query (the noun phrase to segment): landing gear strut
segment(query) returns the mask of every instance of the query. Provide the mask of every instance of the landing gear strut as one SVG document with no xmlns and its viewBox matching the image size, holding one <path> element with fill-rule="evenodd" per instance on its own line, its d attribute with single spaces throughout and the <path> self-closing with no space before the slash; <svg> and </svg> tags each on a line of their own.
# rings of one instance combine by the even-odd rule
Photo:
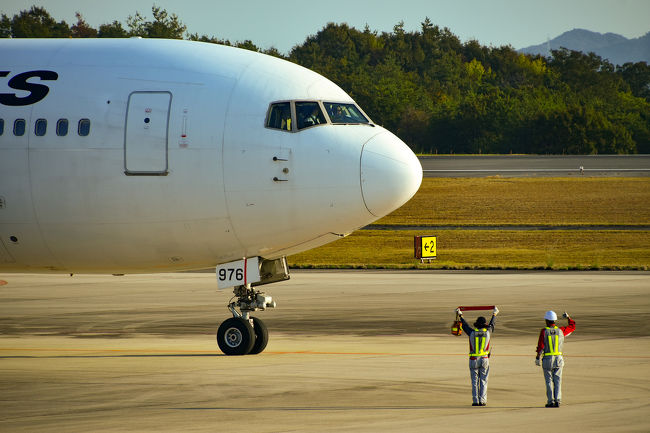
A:
<svg viewBox="0 0 650 433">
<path fill-rule="evenodd" d="M 227 307 L 234 316 L 226 320 L 220 325 L 217 334 L 218 345 L 225 355 L 241 355 L 262 353 L 268 342 L 268 334 L 267 327 L 261 319 L 250 316 L 251 312 L 274 308 L 276 304 L 271 297 L 260 291 L 256 291 L 249 284 L 242 286 L 235 286 L 234 291 L 234 299 Z"/>
</svg>

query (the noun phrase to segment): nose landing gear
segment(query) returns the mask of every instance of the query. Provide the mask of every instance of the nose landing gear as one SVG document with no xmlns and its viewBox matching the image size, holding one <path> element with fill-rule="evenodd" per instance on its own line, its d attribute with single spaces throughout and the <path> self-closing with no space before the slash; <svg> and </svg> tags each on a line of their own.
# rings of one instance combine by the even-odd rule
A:
<svg viewBox="0 0 650 433">
<path fill-rule="evenodd" d="M 226 320 L 219 326 L 217 333 L 217 342 L 223 353 L 227 355 L 241 355 L 261 353 L 266 347 L 268 343 L 268 329 L 260 318 L 250 316 L 251 312 L 263 310 L 267 308 L 275 308 L 276 304 L 271 297 L 260 291 L 254 291 L 249 284 L 244 286 L 236 286 L 233 293 L 237 299 L 227 306 L 234 316 Z"/>
</svg>

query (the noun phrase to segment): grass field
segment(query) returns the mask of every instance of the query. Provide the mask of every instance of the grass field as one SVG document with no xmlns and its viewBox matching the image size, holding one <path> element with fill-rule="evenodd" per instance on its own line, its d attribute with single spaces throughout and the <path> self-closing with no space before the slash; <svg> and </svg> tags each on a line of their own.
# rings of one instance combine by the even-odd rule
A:
<svg viewBox="0 0 650 433">
<path fill-rule="evenodd" d="M 616 226 L 650 226 L 650 178 L 425 178 L 419 191 L 410 202 L 376 223 L 390 226 L 413 225 L 443 226 L 433 232 L 429 230 L 360 230 L 348 237 L 316 249 L 288 257 L 290 267 L 348 268 L 501 269 L 631 269 L 648 270 L 650 266 L 650 230 L 616 230 Z M 414 235 L 433 235 L 438 237 L 438 258 L 430 264 L 421 264 L 413 258 L 413 239 Z M 444 226 L 459 226 L 500 226 L 500 229 L 466 230 L 461 229 L 447 230 Z M 520 230 L 521 225 L 544 226 L 548 230 Z M 552 230 L 558 226 L 572 226 L 569 230 Z M 584 228 L 598 225 L 598 230 Z"/>
<path fill-rule="evenodd" d="M 552 225 L 650 225 L 650 178 L 504 178 L 492 177 L 488 178 L 424 178 L 420 189 L 413 199 L 399 209 L 378 221 L 377 224 L 415 225 L 525 225 L 531 224 Z"/>
</svg>

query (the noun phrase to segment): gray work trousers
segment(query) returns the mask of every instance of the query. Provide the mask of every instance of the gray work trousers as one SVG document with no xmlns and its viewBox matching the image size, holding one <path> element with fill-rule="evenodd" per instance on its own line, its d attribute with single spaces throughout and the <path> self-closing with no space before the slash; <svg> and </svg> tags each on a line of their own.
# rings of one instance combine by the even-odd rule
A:
<svg viewBox="0 0 650 433">
<path fill-rule="evenodd" d="M 487 401 L 488 378 L 489 372 L 489 359 L 487 358 L 479 358 L 474 360 L 470 359 L 469 362 L 470 377 L 472 386 L 472 397 L 473 403 L 486 403 Z"/>
<path fill-rule="evenodd" d="M 542 360 L 542 367 L 546 385 L 547 403 L 561 402 L 562 395 L 561 394 L 561 386 L 562 372 L 564 364 L 563 357 L 561 356 L 544 356 Z"/>
</svg>

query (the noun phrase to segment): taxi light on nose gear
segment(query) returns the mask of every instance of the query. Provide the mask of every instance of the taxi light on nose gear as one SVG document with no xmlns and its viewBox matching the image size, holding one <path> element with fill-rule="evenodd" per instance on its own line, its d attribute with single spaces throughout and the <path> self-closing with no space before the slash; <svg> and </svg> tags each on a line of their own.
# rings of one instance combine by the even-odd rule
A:
<svg viewBox="0 0 650 433">
<path fill-rule="evenodd" d="M 457 336 L 462 335 L 462 323 L 459 316 L 456 312 L 456 317 L 451 327 L 451 334 Z M 461 311 L 465 311 L 494 310 L 495 306 L 493 305 L 491 306 L 460 306 L 457 308 Z"/>
<path fill-rule="evenodd" d="M 258 293 L 256 299 L 258 308 L 262 310 L 266 308 L 275 308 L 276 304 L 273 300 L 271 296 L 267 296 L 262 293 Z"/>
<path fill-rule="evenodd" d="M 242 299 L 240 298 L 237 306 L 243 311 L 255 311 L 264 310 L 267 308 L 275 308 L 276 304 L 271 297 L 262 292 L 255 292 Z"/>
</svg>

